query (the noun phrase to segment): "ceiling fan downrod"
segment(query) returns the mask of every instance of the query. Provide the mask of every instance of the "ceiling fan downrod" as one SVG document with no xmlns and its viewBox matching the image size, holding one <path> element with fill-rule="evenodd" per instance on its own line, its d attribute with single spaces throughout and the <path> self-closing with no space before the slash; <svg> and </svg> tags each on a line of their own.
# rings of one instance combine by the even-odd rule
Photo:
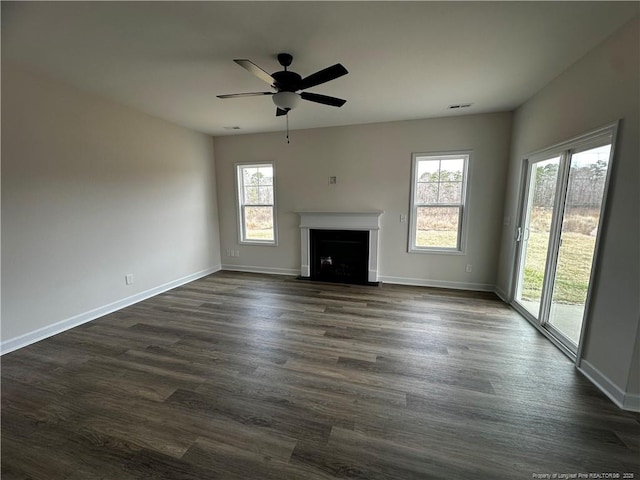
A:
<svg viewBox="0 0 640 480">
<path fill-rule="evenodd" d="M 277 56 L 278 61 L 285 71 L 287 71 L 287 67 L 291 65 L 293 58 L 291 54 L 285 53 L 278 53 Z"/>
</svg>

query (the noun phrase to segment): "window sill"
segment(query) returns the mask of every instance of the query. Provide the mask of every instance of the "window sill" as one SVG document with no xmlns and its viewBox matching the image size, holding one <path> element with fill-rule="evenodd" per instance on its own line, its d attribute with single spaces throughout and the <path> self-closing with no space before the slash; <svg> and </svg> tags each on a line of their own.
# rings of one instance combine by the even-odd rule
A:
<svg viewBox="0 0 640 480">
<path fill-rule="evenodd" d="M 463 250 L 456 249 L 434 248 L 417 248 L 413 247 L 408 250 L 408 253 L 413 254 L 432 254 L 443 255 L 441 254 L 448 255 L 464 255 L 467 253 Z"/>
<path fill-rule="evenodd" d="M 239 244 L 243 245 L 264 246 L 277 246 L 277 242 L 275 241 L 269 241 L 249 240 L 244 240 L 239 242 Z"/>
</svg>

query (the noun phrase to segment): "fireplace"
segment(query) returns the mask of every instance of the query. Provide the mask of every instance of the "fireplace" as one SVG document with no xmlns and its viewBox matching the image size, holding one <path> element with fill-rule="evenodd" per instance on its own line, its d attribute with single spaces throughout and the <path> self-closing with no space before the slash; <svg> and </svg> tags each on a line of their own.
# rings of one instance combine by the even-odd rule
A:
<svg viewBox="0 0 640 480">
<path fill-rule="evenodd" d="M 301 278 L 338 282 L 366 284 L 376 284 L 378 280 L 378 255 L 379 221 L 382 211 L 350 212 L 330 212 L 307 211 L 299 212 L 301 220 Z"/>
<path fill-rule="evenodd" d="M 311 229 L 310 234 L 310 261 L 311 279 L 331 282 L 364 284 L 368 283 L 369 232 L 357 230 L 331 230 Z"/>
</svg>

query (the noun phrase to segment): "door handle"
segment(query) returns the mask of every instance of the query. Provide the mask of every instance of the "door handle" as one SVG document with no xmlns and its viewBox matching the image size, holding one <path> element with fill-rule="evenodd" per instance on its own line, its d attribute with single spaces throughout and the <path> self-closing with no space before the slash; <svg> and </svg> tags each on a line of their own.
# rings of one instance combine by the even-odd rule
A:
<svg viewBox="0 0 640 480">
<path fill-rule="evenodd" d="M 522 239 L 522 229 L 521 227 L 517 227 L 516 234 L 516 242 L 520 242 Z"/>
</svg>

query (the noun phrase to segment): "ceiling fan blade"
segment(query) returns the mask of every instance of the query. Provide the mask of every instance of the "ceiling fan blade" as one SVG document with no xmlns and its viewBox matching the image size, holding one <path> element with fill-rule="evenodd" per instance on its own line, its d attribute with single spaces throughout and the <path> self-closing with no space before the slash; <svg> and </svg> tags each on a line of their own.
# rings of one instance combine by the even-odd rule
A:
<svg viewBox="0 0 640 480">
<path fill-rule="evenodd" d="M 233 59 L 237 64 L 244 68 L 251 73 L 262 80 L 273 86 L 275 82 L 274 78 L 268 73 L 255 64 L 249 60 L 245 59 Z"/>
<path fill-rule="evenodd" d="M 218 98 L 225 99 L 230 98 L 249 97 L 256 96 L 271 95 L 275 94 L 272 92 L 252 92 L 248 93 L 227 94 L 223 95 L 217 95 Z"/>
<path fill-rule="evenodd" d="M 287 115 L 288 112 L 286 110 L 279 108 L 277 108 L 276 111 L 276 116 L 280 116 Z"/>
<path fill-rule="evenodd" d="M 307 92 L 302 92 L 300 95 L 302 99 L 331 106 L 340 107 L 346 103 L 346 100 L 334 97 L 323 95 Z"/>
<path fill-rule="evenodd" d="M 326 68 L 308 76 L 301 81 L 299 89 L 303 90 L 318 85 L 322 84 L 348 74 L 348 72 L 344 66 L 340 64 L 336 64 Z"/>
</svg>

